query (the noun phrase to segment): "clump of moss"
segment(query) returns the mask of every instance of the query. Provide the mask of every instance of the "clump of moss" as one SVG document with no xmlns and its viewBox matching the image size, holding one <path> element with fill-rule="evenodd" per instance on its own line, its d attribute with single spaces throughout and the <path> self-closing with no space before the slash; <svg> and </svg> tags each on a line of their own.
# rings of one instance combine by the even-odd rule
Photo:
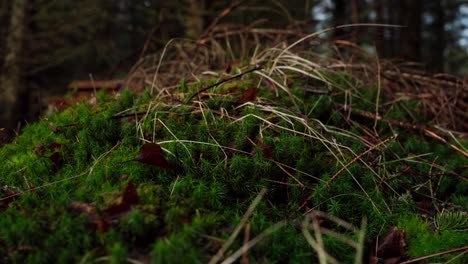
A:
<svg viewBox="0 0 468 264">
<path fill-rule="evenodd" d="M 383 231 L 396 224 L 408 231 L 409 256 L 413 257 L 466 244 L 463 233 L 446 232 L 435 235 L 420 218 L 417 204 L 426 203 L 429 196 L 460 206 L 465 205 L 466 182 L 460 169 L 465 159 L 446 145 L 413 132 L 403 133 L 373 151 L 365 151 L 379 143 L 368 137 L 370 129 L 381 135 L 380 140 L 393 136 L 390 125 L 380 123 L 374 127 L 374 121 L 342 112 L 341 105 L 352 96 L 356 107 L 364 111 L 375 111 L 376 91 L 363 89 L 349 74 L 324 73 L 338 95 L 310 95 L 300 91 L 273 93 L 261 86 L 258 100 L 239 102 L 239 94 L 233 94 L 228 87 L 216 89 L 215 94 L 199 98 L 198 102 L 172 103 L 161 97 L 152 97 L 148 90 L 138 97 L 128 89 L 114 98 L 100 94 L 96 105 L 83 102 L 25 128 L 13 143 L 0 148 L 2 179 L 0 218 L 0 261 L 6 263 L 24 262 L 33 263 L 96 261 L 103 260 L 121 263 L 129 260 L 152 261 L 156 263 L 185 262 L 189 263 L 208 262 L 230 236 L 257 195 L 265 187 L 268 191 L 249 220 L 250 231 L 242 236 L 253 238 L 283 219 L 289 224 L 271 234 L 247 253 L 251 262 L 308 262 L 317 255 L 304 235 L 300 223 L 307 213 L 319 210 L 359 226 L 364 217 L 368 218 L 366 243 Z M 168 170 L 136 161 L 143 143 L 156 142 L 162 147 L 165 159 L 176 169 Z M 328 235 L 323 242 L 327 249 L 337 260 L 353 261 L 356 249 Z M 113 215 L 109 212 L 113 205 L 125 206 L 123 194 L 130 182 L 134 185 L 139 201 Z M 181 91 L 189 95 L 201 89 L 202 84 L 188 85 L 182 80 Z M 244 244 L 240 235 L 224 254 L 230 255 Z M 242 90 L 259 81 L 252 77 L 237 84 Z M 405 118 L 405 114 L 392 109 L 391 118 Z M 69 208 L 72 202 L 82 208 L 78 212 Z M 351 95 L 341 93 L 351 83 Z M 337 225 L 329 224 L 328 229 L 341 230 Z M 432 161 L 436 161 L 444 166 L 435 166 Z"/>
</svg>

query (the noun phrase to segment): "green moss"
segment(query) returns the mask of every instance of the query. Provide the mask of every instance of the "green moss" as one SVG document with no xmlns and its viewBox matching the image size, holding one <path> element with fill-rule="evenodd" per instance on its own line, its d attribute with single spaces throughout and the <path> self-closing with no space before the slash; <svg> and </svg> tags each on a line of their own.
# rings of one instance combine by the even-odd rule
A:
<svg viewBox="0 0 468 264">
<path fill-rule="evenodd" d="M 407 230 L 410 257 L 417 257 L 467 244 L 465 232 L 456 232 L 445 226 L 443 232 L 437 233 L 420 217 L 417 205 L 433 195 L 439 207 L 466 208 L 465 158 L 446 145 L 412 131 L 405 131 L 396 139 L 363 155 L 374 143 L 370 138 L 375 120 L 351 115 L 349 120 L 336 106 L 351 98 L 355 108 L 375 113 L 376 89 L 365 88 L 348 74 L 322 71 L 322 75 L 331 85 L 318 82 L 319 89 L 331 89 L 336 95 L 309 95 L 300 89 L 308 83 L 299 79 L 292 91 L 294 99 L 282 90 L 277 98 L 275 93 L 262 88 L 258 100 L 240 107 L 236 102 L 241 93 L 233 93 L 230 88 L 242 89 L 254 86 L 258 82 L 252 77 L 212 89 L 221 96 L 201 97 L 203 105 L 172 103 L 165 98 L 153 97 L 148 89 L 138 96 L 127 89 L 114 98 L 102 93 L 98 94 L 98 105 L 92 105 L 84 101 L 60 113 L 55 113 L 43 120 L 25 127 L 13 143 L 0 148 L 1 165 L 0 196 L 16 195 L 13 201 L 0 203 L 0 263 L 65 263 L 103 261 L 118 263 L 141 258 L 157 263 L 205 263 L 215 254 L 237 226 L 260 190 L 266 187 L 268 191 L 249 218 L 250 238 L 255 237 L 279 221 L 288 220 L 287 225 L 266 237 L 247 253 L 251 263 L 309 263 L 318 256 L 303 236 L 300 224 L 306 211 L 320 210 L 359 226 L 363 217 L 368 218 L 366 244 L 384 230 L 396 225 Z M 163 146 L 165 159 L 177 169 L 173 171 L 133 161 L 139 156 L 142 144 L 152 140 Z M 108 216 L 105 209 L 119 204 L 129 180 L 135 184 L 140 201 L 120 214 Z M 355 249 L 327 235 L 325 243 L 328 252 L 343 262 L 354 262 Z M 409 122 L 411 117 L 401 105 L 392 105 L 386 117 Z M 189 85 L 182 79 L 179 88 L 187 97 L 215 80 Z M 383 121 L 375 129 L 384 139 L 396 131 Z M 243 245 L 243 230 L 225 253 L 227 257 Z M 95 214 L 71 210 L 72 201 L 95 209 Z M 115 114 L 145 111 L 149 114 L 115 119 Z M 106 230 L 97 229 L 100 217 L 108 221 Z M 56 164 L 49 156 L 58 151 L 60 164 Z M 407 101 L 405 109 L 416 109 L 417 105 Z M 62 144 L 60 149 L 47 149 L 53 143 Z M 339 232 L 344 230 L 332 225 L 327 227 Z M 443 256 L 435 260 L 447 260 L 451 256 Z M 38 151 L 40 143 L 46 151 Z"/>
<path fill-rule="evenodd" d="M 459 246 L 468 244 L 468 239 L 465 232 L 456 232 L 450 231 L 438 233 L 431 229 L 429 223 L 416 216 L 407 216 L 399 219 L 398 227 L 405 229 L 408 243 L 408 253 L 410 257 L 415 258 L 459 247 Z M 455 257 L 457 253 L 448 254 L 433 258 L 431 258 L 431 262 L 442 262 L 447 261 Z M 465 255 L 458 259 L 453 263 L 465 263 L 467 259 Z"/>
</svg>

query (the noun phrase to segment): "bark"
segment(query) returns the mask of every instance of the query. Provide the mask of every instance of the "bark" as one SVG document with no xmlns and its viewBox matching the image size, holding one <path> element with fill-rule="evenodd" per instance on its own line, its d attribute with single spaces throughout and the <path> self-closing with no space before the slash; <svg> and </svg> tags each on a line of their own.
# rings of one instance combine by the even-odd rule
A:
<svg viewBox="0 0 468 264">
<path fill-rule="evenodd" d="M 401 40 L 401 53 L 400 55 L 404 60 L 421 61 L 421 33 L 422 29 L 421 24 L 423 7 L 422 9 L 423 4 L 422 0 L 402 0 L 400 6 L 401 22 L 400 24 L 406 27 L 402 29 L 401 37 L 400 42 Z"/>
<path fill-rule="evenodd" d="M 16 109 L 18 108 L 18 95 L 22 88 L 22 67 L 20 57 L 23 50 L 23 41 L 25 29 L 25 22 L 26 0 L 16 0 L 12 2 L 11 11 L 11 15 L 10 19 L 9 32 L 6 38 L 5 55 L 3 70 L 0 74 L 0 126 L 13 128 L 17 124 L 15 124 L 19 117 L 16 113 Z"/>
<path fill-rule="evenodd" d="M 359 1 L 357 0 L 352 0 L 351 3 L 351 15 L 352 23 L 354 24 L 358 24 L 360 19 L 359 18 L 359 12 L 360 8 Z M 352 41 L 358 45 L 359 27 L 355 27 L 353 28 L 352 29 Z"/>
<path fill-rule="evenodd" d="M 430 70 L 438 72 L 444 72 L 444 54 L 446 46 L 445 31 L 444 27 L 445 25 L 445 9 L 443 5 L 442 1 L 435 1 L 434 14 L 434 24 L 432 25 L 434 34 L 434 38 L 432 41 L 433 43 L 430 56 L 431 55 L 432 59 L 429 64 Z"/>
<path fill-rule="evenodd" d="M 335 0 L 334 3 L 333 16 L 334 26 L 339 26 L 347 23 L 346 18 L 347 1 L 343 0 Z M 337 39 L 343 38 L 346 33 L 345 30 L 341 29 L 335 29 L 334 34 L 334 38 Z"/>
<path fill-rule="evenodd" d="M 376 50 L 379 57 L 386 57 L 386 55 L 384 51 L 384 32 L 382 27 L 377 27 L 376 29 L 376 33 L 374 39 Z M 375 0 L 374 8 L 376 15 L 375 23 L 380 24 L 385 24 L 383 14 L 383 0 Z"/>
<path fill-rule="evenodd" d="M 198 39 L 201 35 L 203 33 L 204 25 L 205 1 L 201 0 L 188 0 L 188 5 L 189 9 L 187 13 L 186 22 L 185 20 L 186 36 L 189 38 L 194 39 Z"/>
</svg>

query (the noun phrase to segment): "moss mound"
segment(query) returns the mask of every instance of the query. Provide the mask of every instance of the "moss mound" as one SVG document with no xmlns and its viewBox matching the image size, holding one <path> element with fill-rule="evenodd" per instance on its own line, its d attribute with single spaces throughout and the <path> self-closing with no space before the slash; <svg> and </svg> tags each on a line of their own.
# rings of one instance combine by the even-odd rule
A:
<svg viewBox="0 0 468 264">
<path fill-rule="evenodd" d="M 127 89 L 116 96 L 98 94 L 96 104 L 85 101 L 28 126 L 13 142 L 1 148 L 0 262 L 5 263 L 82 263 L 108 261 L 115 263 L 215 263 L 224 260 L 228 263 L 246 258 L 252 263 L 310 263 L 311 259 L 361 263 L 372 258 L 387 259 L 386 252 L 372 257 L 373 248 L 379 247 L 377 237 L 384 237 L 394 225 L 407 232 L 405 252 L 394 257 L 413 258 L 468 245 L 467 224 L 463 214 L 467 207 L 466 157 L 462 154 L 467 141 L 456 135 L 450 138 L 431 129 L 437 120 L 421 107 L 421 101 L 403 100 L 397 102 L 374 82 L 367 84 L 350 72 L 321 69 L 308 72 L 290 62 L 287 80 L 271 72 L 288 69 L 271 60 L 265 68 L 236 78 L 200 93 L 201 89 L 220 80 L 204 79 L 191 83 L 182 82 L 173 90 L 158 93 L 150 89 L 140 94 Z M 436 262 L 454 258 L 455 253 L 440 255 Z M 453 260 L 463 264 L 467 256 Z"/>
</svg>

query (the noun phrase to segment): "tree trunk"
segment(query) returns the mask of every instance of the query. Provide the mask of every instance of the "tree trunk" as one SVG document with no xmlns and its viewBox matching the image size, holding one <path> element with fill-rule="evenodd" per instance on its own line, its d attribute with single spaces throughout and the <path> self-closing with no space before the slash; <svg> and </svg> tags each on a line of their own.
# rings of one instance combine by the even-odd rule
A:
<svg viewBox="0 0 468 264">
<path fill-rule="evenodd" d="M 387 54 L 385 54 L 384 49 L 384 31 L 382 27 L 376 27 L 374 40 L 377 53 L 379 57 L 386 57 Z M 375 0 L 374 8 L 376 16 L 375 21 L 375 23 L 380 24 L 385 24 L 383 14 L 383 5 L 382 0 Z"/>
<path fill-rule="evenodd" d="M 352 23 L 354 24 L 358 24 L 360 21 L 359 16 L 360 8 L 359 1 L 357 0 L 352 0 L 351 3 L 351 13 Z M 358 44 L 359 34 L 360 28 L 358 27 L 353 27 L 352 30 L 352 42 Z"/>
<path fill-rule="evenodd" d="M 432 26 L 434 34 L 435 35 L 431 41 L 432 45 L 431 53 L 432 59 L 429 64 L 430 70 L 438 72 L 444 72 L 444 54 L 446 46 L 446 41 L 444 25 L 445 27 L 445 8 L 442 1 L 435 1 L 434 12 L 434 22 Z"/>
<path fill-rule="evenodd" d="M 198 39 L 203 32 L 204 28 L 204 21 L 205 5 L 205 1 L 201 0 L 189 0 L 187 5 L 189 8 L 187 11 L 187 15 L 185 24 L 186 32 L 186 37 L 193 39 Z"/>
<path fill-rule="evenodd" d="M 25 26 L 25 22 L 26 0 L 13 0 L 11 8 L 11 15 L 10 19 L 9 32 L 6 38 L 5 54 L 5 58 L 2 72 L 0 74 L 0 126 L 14 128 L 19 117 L 16 110 L 18 107 L 18 93 L 21 89 L 23 76 L 22 75 L 22 67 L 20 58 L 23 48 L 23 42 Z"/>
<path fill-rule="evenodd" d="M 347 1 L 343 0 L 335 0 L 334 3 L 333 16 L 333 20 L 334 26 L 339 26 L 347 23 L 346 18 L 346 13 Z M 335 29 L 334 32 L 334 39 L 339 39 L 345 37 L 345 30 L 343 29 Z"/>
<path fill-rule="evenodd" d="M 421 28 L 422 12 L 423 8 L 422 7 L 423 3 L 422 0 L 402 0 L 400 6 L 401 22 L 400 24 L 406 27 L 402 29 L 400 42 L 401 52 L 400 56 L 406 60 L 421 61 L 421 34 L 422 26 Z"/>
</svg>

